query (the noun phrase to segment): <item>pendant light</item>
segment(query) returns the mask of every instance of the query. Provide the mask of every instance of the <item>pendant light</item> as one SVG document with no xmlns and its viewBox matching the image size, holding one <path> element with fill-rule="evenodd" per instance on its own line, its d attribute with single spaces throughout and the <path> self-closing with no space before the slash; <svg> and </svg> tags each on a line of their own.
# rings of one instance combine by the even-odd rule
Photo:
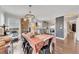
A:
<svg viewBox="0 0 79 59">
<path fill-rule="evenodd" d="M 34 14 L 33 16 L 31 9 L 32 5 L 29 5 L 29 13 L 24 16 L 24 21 L 28 20 L 27 19 L 31 22 L 33 18 L 34 20 L 35 16 Z"/>
</svg>

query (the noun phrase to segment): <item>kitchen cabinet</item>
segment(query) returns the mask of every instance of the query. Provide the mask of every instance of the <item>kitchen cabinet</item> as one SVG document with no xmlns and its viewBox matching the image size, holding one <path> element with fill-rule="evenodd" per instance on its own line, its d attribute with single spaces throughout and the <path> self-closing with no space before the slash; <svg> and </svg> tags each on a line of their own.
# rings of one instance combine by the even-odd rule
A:
<svg viewBox="0 0 79 59">
<path fill-rule="evenodd" d="M 21 32 L 25 32 L 28 31 L 29 21 L 30 20 L 24 20 L 22 17 L 21 22 Z"/>
</svg>

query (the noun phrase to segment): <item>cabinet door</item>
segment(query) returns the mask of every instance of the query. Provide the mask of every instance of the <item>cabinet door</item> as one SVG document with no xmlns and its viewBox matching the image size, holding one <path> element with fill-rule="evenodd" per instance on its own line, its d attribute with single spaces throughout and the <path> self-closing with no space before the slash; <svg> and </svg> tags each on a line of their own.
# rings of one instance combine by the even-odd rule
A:
<svg viewBox="0 0 79 59">
<path fill-rule="evenodd" d="M 24 21 L 24 19 L 21 19 L 21 28 L 22 32 L 27 31 L 29 23 L 29 21 L 28 20 Z"/>
<path fill-rule="evenodd" d="M 56 37 L 64 38 L 64 16 L 60 16 L 62 17 L 57 17 L 56 20 Z"/>
</svg>

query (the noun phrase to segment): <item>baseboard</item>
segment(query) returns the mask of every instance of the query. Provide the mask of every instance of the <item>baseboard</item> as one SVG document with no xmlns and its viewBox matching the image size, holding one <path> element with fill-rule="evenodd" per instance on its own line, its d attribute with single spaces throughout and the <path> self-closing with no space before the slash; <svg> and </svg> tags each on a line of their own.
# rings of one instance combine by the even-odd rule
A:
<svg viewBox="0 0 79 59">
<path fill-rule="evenodd" d="M 64 40 L 64 38 L 56 37 L 57 39 Z"/>
</svg>

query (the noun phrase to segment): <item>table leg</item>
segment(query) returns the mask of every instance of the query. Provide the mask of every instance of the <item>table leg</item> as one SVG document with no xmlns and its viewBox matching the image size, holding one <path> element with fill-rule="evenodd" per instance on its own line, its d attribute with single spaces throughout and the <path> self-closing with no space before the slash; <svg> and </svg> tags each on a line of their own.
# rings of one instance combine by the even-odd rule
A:
<svg viewBox="0 0 79 59">
<path fill-rule="evenodd" d="M 56 40 L 57 39 L 53 38 L 51 43 L 50 46 L 50 52 L 51 54 L 56 52 L 55 51 Z"/>
<path fill-rule="evenodd" d="M 35 54 L 36 54 L 36 49 L 34 48 L 32 53 Z"/>
<path fill-rule="evenodd" d="M 39 52 L 37 52 L 35 48 L 33 48 L 33 52 L 31 53 L 35 54 L 39 54 Z"/>
</svg>

